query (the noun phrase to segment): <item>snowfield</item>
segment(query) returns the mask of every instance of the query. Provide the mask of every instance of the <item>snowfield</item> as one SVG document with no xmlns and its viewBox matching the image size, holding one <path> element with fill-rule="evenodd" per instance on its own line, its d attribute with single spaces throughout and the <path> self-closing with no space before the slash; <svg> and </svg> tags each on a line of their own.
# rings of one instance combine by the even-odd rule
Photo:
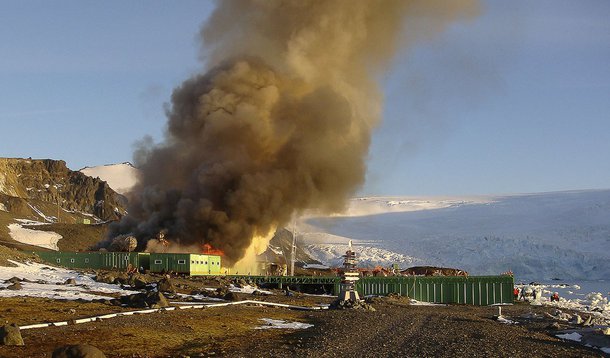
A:
<svg viewBox="0 0 610 358">
<path fill-rule="evenodd" d="M 125 163 L 106 165 L 91 167 L 86 167 L 79 170 L 82 173 L 94 178 L 98 177 L 102 180 L 107 182 L 110 187 L 119 194 L 124 194 L 130 191 L 131 189 L 137 182 L 138 170 L 131 164 L 125 161 Z"/>
<path fill-rule="evenodd" d="M 78 299 L 90 300 L 106 298 L 112 297 L 102 295 L 105 293 L 118 293 L 124 295 L 131 294 L 135 292 L 121 289 L 118 285 L 101 283 L 94 281 L 91 275 L 82 274 L 72 270 L 35 263 L 22 263 L 11 261 L 17 267 L 1 267 L 0 273 L 0 297 L 12 297 L 23 296 L 73 300 Z M 5 281 L 13 277 L 28 280 L 20 283 L 24 287 L 20 290 L 11 290 L 5 288 L 11 284 Z M 62 285 L 70 278 L 74 278 L 76 285 Z M 89 292 L 95 292 L 101 294 L 93 294 Z"/>
<path fill-rule="evenodd" d="M 316 217 L 302 218 L 298 230 L 310 253 L 323 264 L 335 264 L 335 253 L 344 253 L 346 240 L 353 239 L 362 263 L 387 266 L 398 262 L 402 267 L 414 264 L 456 267 L 475 275 L 498 274 L 512 269 L 517 279 L 532 280 L 610 280 L 610 190 L 592 190 L 563 192 L 486 197 L 425 199 L 397 198 L 363 198 L 351 200 L 349 208 L 343 216 Z"/>
</svg>

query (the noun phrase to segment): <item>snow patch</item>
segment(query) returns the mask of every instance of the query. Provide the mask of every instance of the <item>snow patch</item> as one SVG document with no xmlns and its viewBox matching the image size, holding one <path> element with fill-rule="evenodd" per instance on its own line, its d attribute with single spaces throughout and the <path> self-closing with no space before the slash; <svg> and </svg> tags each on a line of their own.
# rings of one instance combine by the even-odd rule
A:
<svg viewBox="0 0 610 358">
<path fill-rule="evenodd" d="M 243 287 L 238 287 L 232 284 L 230 284 L 229 289 L 229 291 L 239 293 L 251 294 L 256 291 L 257 292 L 261 294 L 267 295 L 271 295 L 274 294 L 270 291 L 262 290 L 253 286 L 247 285 L 241 286 Z"/>
<path fill-rule="evenodd" d="M 90 292 L 95 292 L 111 294 L 116 293 L 123 295 L 133 294 L 133 291 L 122 290 L 118 285 L 101 283 L 94 281 L 93 276 L 66 269 L 35 263 L 22 263 L 10 260 L 17 267 L 3 267 L 0 271 L 0 287 L 5 288 L 11 284 L 3 282 L 13 277 L 35 282 L 21 282 L 22 290 L 16 290 L 0 289 L 0 297 L 22 297 L 22 296 L 72 300 L 79 299 L 91 300 L 103 298 L 113 298 L 105 296 L 89 293 Z M 75 279 L 77 285 L 63 285 L 64 282 L 71 278 Z"/>
<path fill-rule="evenodd" d="M 502 316 L 498 316 L 500 317 L 497 317 L 496 321 L 500 323 L 507 324 L 517 324 L 517 322 L 510 320 Z"/>
<path fill-rule="evenodd" d="M 573 333 L 561 334 L 557 334 L 556 336 L 561 339 L 568 340 L 570 340 L 580 342 L 582 338 L 582 335 L 576 332 L 571 332 Z"/>
<path fill-rule="evenodd" d="M 255 329 L 305 329 L 315 326 L 312 324 L 297 322 L 289 322 L 281 320 L 277 320 L 268 318 L 262 318 L 261 321 L 265 322 L 265 324 L 261 326 L 255 327 Z"/>
<path fill-rule="evenodd" d="M 130 191 L 137 182 L 138 170 L 129 163 L 124 163 L 91 167 L 86 167 L 80 170 L 80 172 L 94 178 L 99 178 L 104 181 L 106 181 L 111 188 L 118 193 L 124 194 Z"/>
<path fill-rule="evenodd" d="M 57 244 L 62 237 L 62 236 L 54 232 L 34 230 L 22 227 L 22 224 L 8 224 L 9 234 L 13 240 L 27 244 L 46 248 L 57 251 L 59 250 Z"/>
<path fill-rule="evenodd" d="M 49 223 L 37 221 L 26 219 L 15 219 L 15 221 L 19 222 L 24 226 L 32 226 L 45 225 L 49 225 Z"/>
<path fill-rule="evenodd" d="M 426 302 L 418 301 L 414 299 L 410 299 L 410 305 L 417 306 L 446 306 L 446 304 L 441 304 Z"/>
<path fill-rule="evenodd" d="M 274 254 L 278 255 L 283 256 L 284 254 L 280 247 L 277 247 L 272 245 L 268 245 L 268 247 Z"/>
<path fill-rule="evenodd" d="M 56 220 L 56 218 L 51 216 L 47 216 L 40 210 L 36 207 L 29 203 L 28 202 L 28 206 L 38 215 L 46 221 L 49 222 L 55 222 Z"/>
<path fill-rule="evenodd" d="M 8 212 L 8 211 L 4 203 L 0 203 L 0 211 L 3 211 Z"/>
<path fill-rule="evenodd" d="M 320 269 L 322 270 L 331 268 L 329 266 L 321 264 L 313 264 L 307 263 L 302 267 L 305 269 Z"/>
</svg>

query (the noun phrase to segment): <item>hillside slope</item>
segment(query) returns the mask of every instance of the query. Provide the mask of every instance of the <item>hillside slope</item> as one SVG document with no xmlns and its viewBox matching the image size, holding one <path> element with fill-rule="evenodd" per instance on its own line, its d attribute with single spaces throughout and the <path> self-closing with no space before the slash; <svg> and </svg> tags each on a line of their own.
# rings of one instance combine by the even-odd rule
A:
<svg viewBox="0 0 610 358">
<path fill-rule="evenodd" d="M 48 248 L 64 250 L 85 250 L 105 236 L 106 225 L 98 224 L 116 219 L 125 214 L 126 199 L 111 189 L 105 181 L 69 169 L 63 161 L 46 159 L 40 160 L 9 158 L 0 158 L 0 244 L 22 250 L 30 251 Z"/>
</svg>

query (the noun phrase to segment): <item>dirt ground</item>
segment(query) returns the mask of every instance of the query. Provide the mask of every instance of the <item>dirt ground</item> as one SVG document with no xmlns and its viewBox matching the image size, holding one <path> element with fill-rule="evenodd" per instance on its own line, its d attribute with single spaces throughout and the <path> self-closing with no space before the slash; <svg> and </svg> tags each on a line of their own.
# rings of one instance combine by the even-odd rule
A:
<svg viewBox="0 0 610 358">
<path fill-rule="evenodd" d="M 24 347 L 0 347 L 0 357 L 48 357 L 54 348 L 65 344 L 88 343 L 101 349 L 109 357 L 205 357 L 212 356 L 235 357 L 422 357 L 513 357 L 517 356 L 560 357 L 595 357 L 604 356 L 602 352 L 559 340 L 551 335 L 547 327 L 552 321 L 544 317 L 543 312 L 550 309 L 520 304 L 503 308 L 503 315 L 518 321 L 517 325 L 501 324 L 491 319 L 498 308 L 450 305 L 446 306 L 410 306 L 401 301 L 378 299 L 373 304 L 375 312 L 348 310 L 301 311 L 252 305 L 180 310 L 115 318 L 83 324 L 23 330 Z M 80 318 L 126 310 L 101 303 L 71 302 L 32 298 L 2 298 L 0 302 L 0 322 L 24 324 Z M 313 306 L 330 302 L 331 298 L 300 295 L 292 297 L 281 296 L 279 290 L 275 296 L 252 296 L 247 298 L 300 305 Z M 281 329 L 254 329 L 264 324 L 261 318 L 267 318 L 309 323 L 315 326 L 303 330 Z M 524 316 L 535 314 L 537 318 L 524 318 Z"/>
</svg>

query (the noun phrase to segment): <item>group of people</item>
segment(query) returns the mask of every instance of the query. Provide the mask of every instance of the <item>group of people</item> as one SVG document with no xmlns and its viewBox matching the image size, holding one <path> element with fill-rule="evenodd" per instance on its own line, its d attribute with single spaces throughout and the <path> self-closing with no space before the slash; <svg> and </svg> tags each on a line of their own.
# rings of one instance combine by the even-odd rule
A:
<svg viewBox="0 0 610 358">
<path fill-rule="evenodd" d="M 518 287 L 514 287 L 514 299 L 517 301 L 535 301 L 540 299 L 542 295 L 542 290 L 539 288 L 533 287 L 535 288 Z M 558 292 L 554 292 L 550 297 L 551 302 L 555 301 L 558 302 L 559 300 L 559 296 Z"/>
</svg>

